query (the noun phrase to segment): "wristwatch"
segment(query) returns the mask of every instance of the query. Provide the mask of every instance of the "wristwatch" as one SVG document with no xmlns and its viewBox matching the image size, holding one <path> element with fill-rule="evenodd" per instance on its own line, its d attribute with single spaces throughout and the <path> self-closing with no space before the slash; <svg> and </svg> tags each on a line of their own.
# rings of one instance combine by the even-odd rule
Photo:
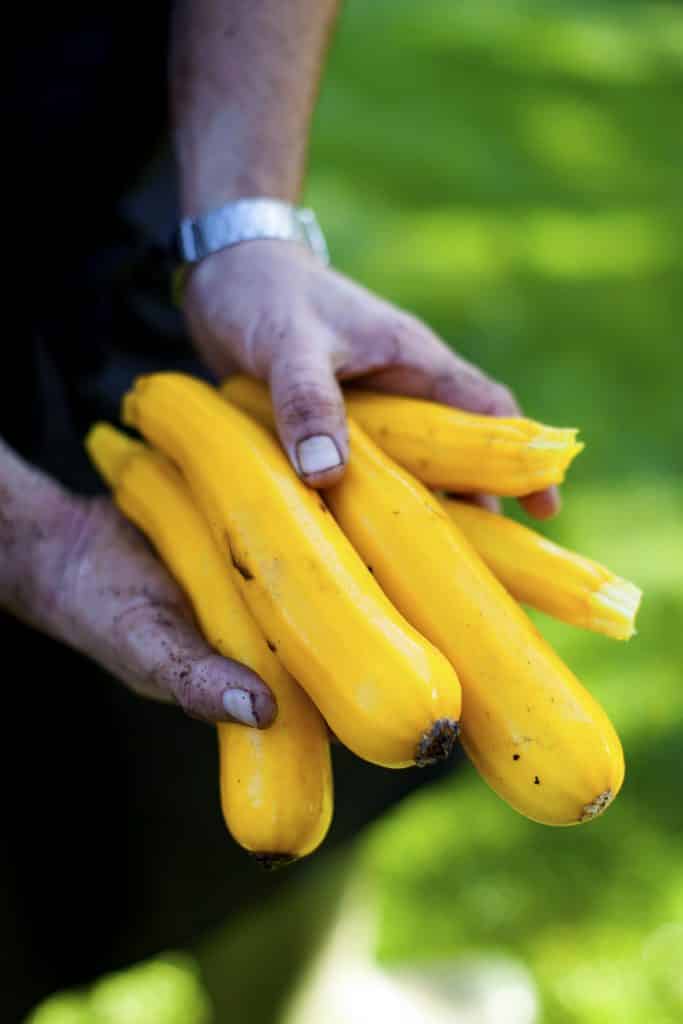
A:
<svg viewBox="0 0 683 1024">
<path fill-rule="evenodd" d="M 306 245 L 325 263 L 329 264 L 329 254 L 324 236 L 313 211 L 306 208 L 298 208 L 284 201 L 263 197 L 239 199 L 198 217 L 183 218 L 174 237 L 174 248 L 177 256 L 183 263 L 196 263 L 211 254 L 244 241 L 264 239 L 277 239 L 300 242 Z"/>
</svg>

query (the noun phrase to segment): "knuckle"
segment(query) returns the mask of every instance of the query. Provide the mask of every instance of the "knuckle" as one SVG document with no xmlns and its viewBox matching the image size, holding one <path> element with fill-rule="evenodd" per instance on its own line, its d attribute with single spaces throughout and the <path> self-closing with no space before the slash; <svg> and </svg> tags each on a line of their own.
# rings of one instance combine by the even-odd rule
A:
<svg viewBox="0 0 683 1024">
<path fill-rule="evenodd" d="M 267 308 L 259 311 L 252 321 L 248 334 L 251 349 L 267 352 L 271 355 L 291 349 L 302 333 L 299 326 L 300 318 L 290 309 Z"/>
<path fill-rule="evenodd" d="M 163 699 L 176 701 L 186 712 L 192 712 L 196 703 L 194 662 L 192 655 L 184 649 L 184 630 L 180 628 L 178 616 L 180 610 L 172 604 L 165 606 L 144 604 L 129 609 L 129 614 L 124 615 L 117 625 L 117 632 L 128 634 L 137 630 L 137 645 L 155 653 L 144 674 L 143 685 L 150 692 L 157 692 Z M 125 652 L 125 641 L 122 635 L 121 640 L 122 648 Z M 127 625 L 123 630 L 123 619 Z"/>
<path fill-rule="evenodd" d="M 184 609 L 180 603 L 164 597 L 144 585 L 131 587 L 125 596 L 123 605 L 113 618 L 113 628 L 120 633 L 122 640 L 136 631 L 143 631 L 151 636 L 164 636 L 162 646 L 169 650 L 172 639 L 178 641 L 179 625 Z"/>
<path fill-rule="evenodd" d="M 177 667 L 166 684 L 166 689 L 172 693 L 176 701 L 185 713 L 191 715 L 196 714 L 197 709 L 196 707 L 197 703 L 196 696 L 193 685 L 192 672 L 189 665 Z"/>
<path fill-rule="evenodd" d="M 465 364 L 461 366 L 450 366 L 432 378 L 431 396 L 434 400 L 475 412 L 482 415 L 501 416 L 515 415 L 518 410 L 517 404 L 510 390 L 502 384 L 489 378 L 481 371 Z"/>
<path fill-rule="evenodd" d="M 489 390 L 487 401 L 487 407 L 484 411 L 492 415 L 510 415 L 518 412 L 518 405 L 510 389 L 498 382 L 493 382 Z"/>
<path fill-rule="evenodd" d="M 163 596 L 144 586 L 132 586 L 120 595 L 122 604 L 113 616 L 108 633 L 108 660 L 121 678 L 133 678 L 133 690 L 176 700 L 184 679 L 189 679 L 191 666 L 184 603 Z"/>
<path fill-rule="evenodd" d="M 277 303 L 264 309 L 259 309 L 241 332 L 242 336 L 241 347 L 250 370 L 259 376 L 267 378 L 276 362 L 296 358 L 296 354 L 300 352 L 306 338 L 311 336 L 309 319 L 301 309 Z"/>
<path fill-rule="evenodd" d="M 415 350 L 417 344 L 423 345 L 429 337 L 429 332 L 425 326 L 418 318 L 411 314 L 402 312 L 397 312 L 377 327 L 377 343 L 384 348 L 384 357 L 387 364 L 395 366 L 410 365 L 415 361 Z"/>
<path fill-rule="evenodd" d="M 281 425 L 288 428 L 297 428 L 318 420 L 337 419 L 339 415 L 339 403 L 335 395 L 329 393 L 322 388 L 319 382 L 302 379 L 290 383 L 283 397 L 278 403 L 278 419 Z"/>
<path fill-rule="evenodd" d="M 171 694 L 176 702 L 185 713 L 193 718 L 208 719 L 213 704 L 210 680 L 210 672 L 214 657 L 211 653 L 198 657 L 180 656 L 173 663 L 164 665 L 164 689 Z"/>
<path fill-rule="evenodd" d="M 468 370 L 464 370 L 456 365 L 452 366 L 449 365 L 433 376 L 430 396 L 433 400 L 458 407 L 469 407 L 471 395 L 481 390 L 482 376 Z"/>
</svg>

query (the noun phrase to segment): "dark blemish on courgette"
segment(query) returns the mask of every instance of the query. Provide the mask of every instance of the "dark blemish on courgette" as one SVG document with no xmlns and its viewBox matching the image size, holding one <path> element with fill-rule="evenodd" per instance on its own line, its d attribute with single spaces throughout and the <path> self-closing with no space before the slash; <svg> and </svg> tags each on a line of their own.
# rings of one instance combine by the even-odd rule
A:
<svg viewBox="0 0 683 1024">
<path fill-rule="evenodd" d="M 232 559 L 232 563 L 234 567 L 239 573 L 245 581 L 250 581 L 254 579 L 253 574 L 243 565 L 236 560 L 233 555 Z"/>
<path fill-rule="evenodd" d="M 443 718 L 436 721 L 429 730 L 424 733 L 416 751 L 415 760 L 416 767 L 424 767 L 446 759 L 451 755 L 459 733 L 459 724 L 454 719 Z"/>
<path fill-rule="evenodd" d="M 277 650 L 276 644 L 269 640 L 269 639 L 265 639 L 268 647 L 271 651 L 271 652 L 275 653 Z"/>
<path fill-rule="evenodd" d="M 538 776 L 535 776 L 534 779 L 534 784 L 536 785 L 540 785 L 540 780 Z"/>
<path fill-rule="evenodd" d="M 233 551 L 230 541 L 229 536 L 225 534 L 226 541 L 230 554 L 231 561 L 233 566 L 239 573 L 245 581 L 250 581 L 254 579 L 253 573 L 242 563 L 237 559 Z"/>
<path fill-rule="evenodd" d="M 512 759 L 515 761 L 519 760 L 521 755 L 519 753 L 515 753 L 514 755 L 513 753 Z"/>
</svg>

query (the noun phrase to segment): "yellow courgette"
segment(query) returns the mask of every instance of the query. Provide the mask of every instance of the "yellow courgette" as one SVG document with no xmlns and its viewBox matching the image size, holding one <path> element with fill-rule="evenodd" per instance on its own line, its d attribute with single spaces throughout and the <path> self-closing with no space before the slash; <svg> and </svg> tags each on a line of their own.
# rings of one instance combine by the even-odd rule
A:
<svg viewBox="0 0 683 1024">
<path fill-rule="evenodd" d="M 343 529 L 401 612 L 453 662 L 463 687 L 462 743 L 474 765 L 495 791 L 520 813 L 548 825 L 569 825 L 593 819 L 612 802 L 623 782 L 624 764 L 620 741 L 607 715 L 537 631 L 517 603 L 499 583 L 432 494 L 378 448 L 353 419 L 348 420 L 352 456 L 342 481 L 326 492 L 326 500 Z M 232 377 L 222 388 L 223 394 L 266 424 L 274 422 L 266 389 L 255 381 Z"/>
<path fill-rule="evenodd" d="M 634 622 L 642 595 L 639 588 L 598 563 L 549 540 L 541 534 L 505 516 L 496 514 L 473 504 L 449 498 L 441 498 L 442 505 L 498 579 L 517 600 L 573 625 L 595 631 L 617 639 L 629 639 L 635 632 Z"/>
<path fill-rule="evenodd" d="M 223 400 L 218 392 L 202 382 L 180 374 L 167 373 L 140 378 L 124 402 L 124 418 L 177 463 L 208 520 L 250 610 L 289 671 L 308 692 L 339 739 L 362 758 L 391 768 L 426 763 L 449 756 L 457 734 L 462 696 L 456 673 L 445 657 L 399 615 L 341 531 L 318 494 L 299 480 L 272 433 Z"/>
<path fill-rule="evenodd" d="M 113 490 L 115 501 L 125 515 L 145 533 L 190 600 L 205 638 L 220 653 L 243 663 L 264 679 L 276 698 L 278 709 L 276 721 L 266 730 L 251 729 L 243 725 L 222 723 L 217 726 L 220 755 L 220 794 L 225 823 L 236 841 L 267 866 L 275 866 L 310 853 L 322 842 L 331 820 L 333 801 L 328 731 L 318 711 L 276 658 L 238 593 L 226 563 L 178 471 L 161 454 L 133 440 L 106 424 L 97 424 L 90 432 L 85 443 L 91 458 Z"/>
<path fill-rule="evenodd" d="M 421 481 L 433 488 L 462 493 L 481 492 L 511 496 L 523 496 L 562 482 L 569 464 L 584 446 L 576 440 L 576 430 L 550 427 L 525 418 L 506 418 L 478 415 L 424 400 L 391 395 L 349 390 L 345 395 L 347 410 L 378 446 Z"/>
</svg>

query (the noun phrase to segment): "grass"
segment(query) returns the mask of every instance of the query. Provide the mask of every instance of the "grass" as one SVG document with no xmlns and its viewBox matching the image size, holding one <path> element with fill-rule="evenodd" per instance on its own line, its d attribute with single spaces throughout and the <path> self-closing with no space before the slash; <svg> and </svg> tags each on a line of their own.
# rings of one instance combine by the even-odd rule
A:
<svg viewBox="0 0 683 1024">
<path fill-rule="evenodd" d="M 317 112 L 308 195 L 328 229 L 335 265 L 373 289 L 418 313 L 458 349 L 514 388 L 531 414 L 556 422 L 579 423 L 589 444 L 576 481 L 654 472 L 676 475 L 683 467 L 683 453 L 671 443 L 679 422 L 674 380 L 683 358 L 678 330 L 683 237 L 679 179 L 683 158 L 683 136 L 678 129 L 683 68 L 683 12 L 678 5 L 463 2 L 421 3 L 348 3 Z"/>
</svg>

